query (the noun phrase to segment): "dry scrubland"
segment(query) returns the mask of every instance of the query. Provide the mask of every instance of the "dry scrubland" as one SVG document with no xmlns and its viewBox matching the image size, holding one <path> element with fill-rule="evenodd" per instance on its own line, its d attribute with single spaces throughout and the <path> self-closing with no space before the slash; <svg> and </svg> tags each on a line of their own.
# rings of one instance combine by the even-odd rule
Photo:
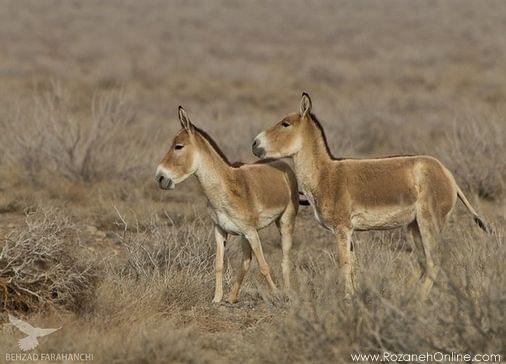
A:
<svg viewBox="0 0 506 364">
<path fill-rule="evenodd" d="M 447 352 L 505 353 L 506 251 L 504 246 L 506 125 L 506 3 L 502 1 L 388 1 L 258 2 L 240 5 L 231 1 L 86 1 L 0 1 L 0 322 L 6 322 L 8 311 L 46 328 L 63 325 L 63 329 L 41 340 L 40 352 L 93 352 L 97 363 L 221 362 L 346 362 L 351 352 Z M 427 303 L 419 303 L 413 296 L 412 282 L 416 260 L 401 231 L 356 234 L 359 292 L 350 304 L 343 302 L 331 235 L 318 227 L 309 209 L 303 207 L 297 221 L 293 263 L 294 290 L 289 296 L 271 297 L 254 263 L 237 306 L 212 306 L 214 243 L 204 198 L 193 178 L 169 192 L 159 190 L 153 179 L 155 168 L 178 127 L 176 105 L 183 104 L 194 121 L 213 135 L 231 159 L 253 160 L 249 142 L 262 129 L 297 107 L 302 89 L 311 92 L 315 111 L 326 129 L 333 152 L 342 157 L 426 152 L 443 160 L 473 203 L 495 227 L 497 233 L 487 236 L 472 223 L 471 217 L 459 203 L 438 250 L 443 269 Z M 277 282 L 281 282 L 279 237 L 271 227 L 262 233 L 266 256 Z M 228 289 L 240 253 L 234 237 L 227 246 L 226 284 Z M 0 353 L 15 351 L 20 332 L 4 325 Z"/>
</svg>

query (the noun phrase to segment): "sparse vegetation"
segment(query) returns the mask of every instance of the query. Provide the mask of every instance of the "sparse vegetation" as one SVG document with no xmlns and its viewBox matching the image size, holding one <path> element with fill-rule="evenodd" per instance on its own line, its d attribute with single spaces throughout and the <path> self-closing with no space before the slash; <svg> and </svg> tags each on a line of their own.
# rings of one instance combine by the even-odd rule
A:
<svg viewBox="0 0 506 364">
<path fill-rule="evenodd" d="M 30 312 L 50 309 L 57 305 L 76 312 L 91 299 L 95 278 L 94 272 L 95 267 L 88 262 L 84 261 L 82 253 L 79 248 L 76 232 L 76 226 L 69 218 L 50 210 L 42 210 L 26 216 L 25 225 L 14 230 L 5 238 L 0 254 L 0 289 L 2 293 L 2 298 L 0 302 L 4 310 L 23 312 Z"/>
<path fill-rule="evenodd" d="M 505 217 L 505 123 L 506 2 L 453 1 L 424 3 L 353 1 L 308 3 L 304 1 L 232 4 L 226 1 L 189 3 L 160 1 L 52 2 L 6 0 L 0 13 L 0 298 L 0 323 L 7 322 L 7 311 L 42 327 L 64 326 L 60 331 L 40 341 L 39 352 L 91 352 L 98 363 L 235 362 L 348 362 L 351 353 L 424 352 L 500 353 L 504 357 L 506 291 L 504 231 Z M 342 299 L 332 236 L 318 226 L 310 209 L 303 207 L 297 220 L 292 262 L 294 292 L 271 297 L 255 263 L 247 276 L 238 305 L 212 305 L 214 248 L 211 224 L 200 189 L 190 180 L 169 192 L 159 190 L 153 179 L 155 167 L 168 147 L 167 142 L 179 127 L 176 112 L 179 103 L 192 113 L 196 124 L 211 133 L 231 160 L 253 160 L 249 143 L 258 132 L 289 111 L 296 111 L 301 90 L 312 93 L 314 110 L 327 131 L 330 145 L 335 156 L 373 156 L 423 152 L 440 158 L 455 174 L 459 184 L 496 231 L 486 236 L 458 206 L 437 250 L 442 269 L 427 303 L 415 300 L 416 260 L 401 231 L 361 233 L 356 236 L 359 292 L 350 303 Z M 262 232 L 265 254 L 278 286 L 281 280 L 279 237 L 275 227 Z M 241 253 L 235 237 L 230 239 L 226 251 L 225 290 L 229 289 Z M 17 333 L 1 334 L 0 352 L 15 352 Z"/>
<path fill-rule="evenodd" d="M 19 111 L 3 122 L 2 151 L 9 164 L 23 170 L 26 177 L 36 180 L 45 175 L 51 175 L 76 181 L 89 182 L 107 178 L 118 178 L 134 172 L 139 163 L 137 155 L 131 152 L 130 148 L 141 148 L 147 144 L 144 139 L 131 130 L 134 120 L 134 114 L 123 98 L 123 90 L 111 91 L 101 94 L 94 94 L 90 102 L 91 106 L 89 111 L 76 112 L 76 106 L 67 90 L 58 85 L 53 84 L 50 89 L 34 96 L 33 105 L 27 106 L 28 110 Z"/>
</svg>

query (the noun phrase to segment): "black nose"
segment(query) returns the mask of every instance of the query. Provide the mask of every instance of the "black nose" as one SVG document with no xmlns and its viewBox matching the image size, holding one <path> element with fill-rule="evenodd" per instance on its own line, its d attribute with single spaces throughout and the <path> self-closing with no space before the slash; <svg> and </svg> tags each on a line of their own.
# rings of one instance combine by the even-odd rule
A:
<svg viewBox="0 0 506 364">
<path fill-rule="evenodd" d="M 255 141 L 252 146 L 252 151 L 254 155 L 260 158 L 262 158 L 265 156 L 265 152 L 264 148 L 258 146 L 259 142 L 258 144 L 257 141 Z"/>
<path fill-rule="evenodd" d="M 161 175 L 157 177 L 158 184 L 159 183 L 161 183 L 162 182 L 164 178 L 163 175 Z"/>
<path fill-rule="evenodd" d="M 253 143 L 252 148 L 256 148 L 258 145 L 259 144 L 257 139 L 255 139 Z"/>
</svg>

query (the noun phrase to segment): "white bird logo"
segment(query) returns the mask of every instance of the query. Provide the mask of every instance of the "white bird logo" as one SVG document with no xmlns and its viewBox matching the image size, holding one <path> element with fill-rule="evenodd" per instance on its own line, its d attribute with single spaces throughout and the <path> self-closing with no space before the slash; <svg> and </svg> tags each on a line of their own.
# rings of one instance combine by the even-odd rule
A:
<svg viewBox="0 0 506 364">
<path fill-rule="evenodd" d="M 18 346 L 22 351 L 26 351 L 31 350 L 37 347 L 39 343 L 37 339 L 38 337 L 42 337 L 53 333 L 62 328 L 45 329 L 34 327 L 28 323 L 13 316 L 9 314 L 8 316 L 10 323 L 19 329 L 19 330 L 28 335 L 18 341 Z"/>
</svg>

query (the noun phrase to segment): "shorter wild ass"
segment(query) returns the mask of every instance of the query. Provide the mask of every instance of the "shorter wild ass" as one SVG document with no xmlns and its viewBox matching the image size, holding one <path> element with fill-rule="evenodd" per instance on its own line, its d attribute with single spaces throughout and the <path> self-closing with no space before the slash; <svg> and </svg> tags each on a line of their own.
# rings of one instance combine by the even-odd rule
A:
<svg viewBox="0 0 506 364">
<path fill-rule="evenodd" d="M 390 229 L 408 225 L 409 241 L 413 241 L 418 254 L 421 271 L 421 288 L 422 298 L 427 296 L 437 275 L 438 268 L 433 255 L 443 227 L 455 204 L 458 197 L 473 215 L 476 223 L 484 230 L 488 229 L 486 223 L 479 217 L 462 192 L 450 171 L 439 161 L 433 157 L 421 155 L 365 159 L 337 159 L 332 156 L 322 126 L 311 111 L 312 102 L 308 94 L 303 92 L 299 112 L 290 114 L 254 138 L 252 149 L 256 156 L 264 158 L 292 158 L 299 186 L 311 204 L 318 222 L 335 235 L 340 270 L 345 283 L 346 297 L 354 291 L 352 233 L 358 231 Z"/>
<path fill-rule="evenodd" d="M 193 125 L 184 109 L 179 107 L 179 118 L 182 128 L 176 135 L 169 150 L 159 164 L 156 173 L 156 180 L 162 189 L 172 189 L 191 175 L 195 175 L 200 183 L 207 198 L 214 225 L 216 244 L 216 259 L 215 264 L 216 284 L 213 302 L 221 302 L 223 294 L 222 279 L 224 252 L 227 238 L 230 234 L 241 236 L 242 260 L 235 282 L 227 301 L 232 303 L 236 302 L 243 279 L 249 269 L 253 251 L 257 260 L 260 271 L 267 281 L 271 290 L 276 291 L 276 287 L 272 279 L 263 253 L 258 231 L 275 222 L 281 233 L 282 251 L 282 270 L 285 289 L 289 289 L 289 253 L 291 247 L 295 220 L 299 204 L 296 177 L 288 165 L 282 162 L 265 160 L 250 164 L 230 164 L 226 157 L 207 133 Z"/>
</svg>

